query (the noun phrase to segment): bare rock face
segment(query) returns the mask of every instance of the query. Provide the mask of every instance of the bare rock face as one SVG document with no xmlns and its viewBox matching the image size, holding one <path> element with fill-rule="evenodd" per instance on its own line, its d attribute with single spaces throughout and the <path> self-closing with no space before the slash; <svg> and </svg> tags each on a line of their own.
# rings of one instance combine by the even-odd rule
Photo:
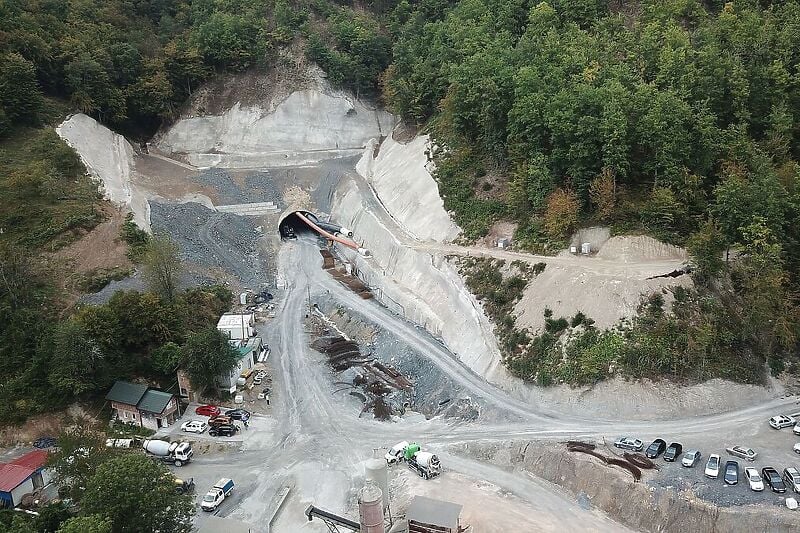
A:
<svg viewBox="0 0 800 533">
<path fill-rule="evenodd" d="M 134 214 L 134 219 L 138 226 L 150 232 L 148 203 L 145 197 L 131 181 L 131 174 L 134 164 L 134 149 L 126 139 L 85 114 L 79 113 L 69 117 L 55 129 L 58 135 L 77 152 L 88 171 L 100 184 L 105 197 L 119 206 L 128 206 Z"/>
<path fill-rule="evenodd" d="M 389 214 L 402 225 L 407 232 L 418 239 L 445 242 L 451 241 L 459 235 L 460 229 L 452 220 L 444 208 L 443 201 L 439 194 L 438 186 L 431 174 L 432 164 L 429 160 L 431 145 L 430 137 L 426 135 L 415 137 L 406 143 L 397 142 L 390 134 L 379 146 L 374 141 L 367 146 L 356 168 L 359 173 L 370 183 Z"/>
<path fill-rule="evenodd" d="M 180 155 L 193 165 L 201 167 L 252 168 L 309 164 L 325 159 L 358 155 L 369 140 L 389 133 L 397 120 L 394 116 L 355 97 L 352 93 L 334 89 L 318 75 L 309 74 L 291 84 L 271 73 L 260 75 L 249 74 L 228 79 L 222 92 L 210 99 L 209 94 L 215 91 L 214 87 L 198 92 L 184 116 L 159 135 L 155 144 L 160 151 L 172 155 Z"/>
</svg>

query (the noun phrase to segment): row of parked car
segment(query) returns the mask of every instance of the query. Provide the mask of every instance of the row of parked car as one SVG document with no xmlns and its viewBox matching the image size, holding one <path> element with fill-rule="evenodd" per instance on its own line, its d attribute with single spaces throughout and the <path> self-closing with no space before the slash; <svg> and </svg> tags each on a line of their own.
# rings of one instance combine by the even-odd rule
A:
<svg viewBox="0 0 800 533">
<path fill-rule="evenodd" d="M 788 487 L 795 492 L 800 493 L 800 472 L 794 467 L 785 468 L 782 475 L 774 467 L 764 467 L 759 475 L 757 468 L 745 467 L 744 476 L 753 491 L 763 491 L 766 483 L 774 493 L 785 493 Z M 674 462 L 679 458 L 683 467 L 692 468 L 699 462 L 702 456 L 701 451 L 691 448 L 684 453 L 682 443 L 673 442 L 668 445 L 665 440 L 657 438 L 643 452 L 649 459 L 655 459 L 662 455 L 665 461 Z M 739 481 L 740 464 L 735 460 L 729 460 L 725 462 L 723 473 L 723 481 L 729 485 L 736 485 Z M 715 480 L 720 475 L 721 457 L 717 454 L 710 454 L 704 470 L 704 475 Z M 620 437 L 613 445 L 618 448 L 632 451 L 641 452 L 644 448 L 644 443 L 639 439 L 628 437 Z M 750 461 L 754 461 L 758 454 L 753 449 L 742 446 L 734 446 L 726 449 L 727 454 Z"/>
<path fill-rule="evenodd" d="M 196 420 L 190 420 L 182 424 L 181 430 L 185 432 L 189 432 L 201 434 L 208 429 L 210 436 L 222 436 L 227 437 L 235 435 L 241 428 L 233 421 L 241 421 L 246 424 L 251 416 L 250 412 L 244 409 L 238 408 L 225 410 L 224 415 L 220 408 L 214 405 L 201 405 L 195 409 L 195 414 L 209 417 L 208 421 Z"/>
</svg>

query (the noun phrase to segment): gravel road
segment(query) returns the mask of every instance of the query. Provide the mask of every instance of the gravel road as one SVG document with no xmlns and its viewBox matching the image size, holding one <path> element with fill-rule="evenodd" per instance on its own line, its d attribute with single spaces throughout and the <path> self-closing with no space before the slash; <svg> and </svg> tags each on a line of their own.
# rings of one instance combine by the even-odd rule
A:
<svg viewBox="0 0 800 533">
<path fill-rule="evenodd" d="M 275 421 L 262 430 L 252 428 L 246 436 L 244 449 L 234 455 L 201 456 L 184 472 L 196 472 L 202 482 L 212 483 L 219 476 L 242 478 L 239 500 L 233 502 L 226 513 L 251 523 L 265 523 L 273 512 L 263 502 L 286 483 L 294 488 L 276 523 L 275 531 L 297 531 L 302 523 L 302 508 L 310 502 L 330 510 L 354 516 L 353 496 L 362 478 L 362 461 L 372 456 L 374 450 L 388 447 L 400 440 L 414 438 L 443 455 L 447 467 L 477 479 L 483 479 L 511 492 L 531 505 L 530 512 L 552 513 L 561 510 L 575 528 L 617 532 L 623 528 L 595 512 L 582 509 L 570 496 L 547 485 L 484 464 L 447 454 L 449 446 L 461 443 L 541 439 L 562 440 L 566 438 L 613 439 L 619 434 L 632 433 L 643 438 L 670 433 L 701 442 L 736 437 L 742 427 L 761 427 L 770 413 L 795 405 L 795 399 L 786 399 L 714 416 L 647 422 L 608 419 L 580 418 L 564 415 L 540 405 L 525 404 L 490 385 L 461 364 L 441 344 L 371 300 L 362 300 L 323 272 L 315 239 L 302 238 L 284 245 L 279 256 L 279 273 L 288 283 L 286 289 L 276 294 L 278 301 L 275 320 L 258 328 L 273 350 Z M 303 326 L 309 294 L 313 303 L 319 298 L 332 298 L 402 339 L 471 394 L 506 414 L 506 420 L 481 415 L 474 423 L 437 418 L 389 423 L 359 417 L 359 404 L 334 395 L 335 386 L 324 357 L 308 349 L 309 337 Z M 316 524 L 306 527 L 310 531 L 326 531 Z M 251 439 L 260 444 L 254 448 L 247 444 Z"/>
</svg>

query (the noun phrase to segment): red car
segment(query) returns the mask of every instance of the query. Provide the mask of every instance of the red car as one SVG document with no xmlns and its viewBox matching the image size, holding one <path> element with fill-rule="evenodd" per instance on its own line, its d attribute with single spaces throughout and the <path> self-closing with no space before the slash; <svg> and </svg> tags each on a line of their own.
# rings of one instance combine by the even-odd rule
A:
<svg viewBox="0 0 800 533">
<path fill-rule="evenodd" d="M 195 413 L 198 415 L 213 417 L 220 414 L 220 408 L 214 405 L 202 405 L 196 408 Z"/>
</svg>

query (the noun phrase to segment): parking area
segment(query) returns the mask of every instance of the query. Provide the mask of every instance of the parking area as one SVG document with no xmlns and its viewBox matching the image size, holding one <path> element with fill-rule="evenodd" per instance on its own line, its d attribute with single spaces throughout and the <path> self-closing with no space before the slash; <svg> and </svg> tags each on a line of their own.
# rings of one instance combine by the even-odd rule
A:
<svg viewBox="0 0 800 533">
<path fill-rule="evenodd" d="M 783 506 L 787 497 L 800 498 L 800 494 L 793 492 L 789 486 L 786 493 L 775 493 L 767 485 L 762 492 L 752 491 L 744 474 L 744 468 L 753 467 L 760 473 L 764 467 L 773 467 L 782 475 L 785 468 L 792 467 L 800 469 L 800 456 L 793 451 L 793 446 L 800 441 L 800 436 L 794 435 L 791 426 L 780 430 L 772 429 L 766 420 L 756 428 L 741 428 L 720 434 L 715 438 L 712 434 L 700 440 L 694 439 L 685 440 L 678 436 L 653 434 L 641 436 L 631 435 L 643 441 L 642 454 L 656 437 L 665 440 L 668 446 L 675 441 L 682 445 L 682 452 L 675 462 L 664 461 L 664 453 L 654 460 L 658 470 L 645 470 L 642 481 L 652 486 L 680 491 L 691 491 L 697 498 L 712 502 L 723 507 L 756 504 L 770 504 Z M 739 466 L 738 484 L 728 485 L 723 481 L 725 464 L 729 460 L 737 461 Z M 710 478 L 703 475 L 710 454 L 720 455 L 720 471 L 717 478 Z M 731 455 L 725 449 L 740 446 L 753 449 L 758 455 L 753 461 Z M 692 449 L 700 451 L 701 457 L 693 467 L 684 467 L 681 462 L 682 454 Z M 624 451 L 613 446 L 616 437 L 605 441 L 607 450 L 619 455 Z"/>
</svg>

